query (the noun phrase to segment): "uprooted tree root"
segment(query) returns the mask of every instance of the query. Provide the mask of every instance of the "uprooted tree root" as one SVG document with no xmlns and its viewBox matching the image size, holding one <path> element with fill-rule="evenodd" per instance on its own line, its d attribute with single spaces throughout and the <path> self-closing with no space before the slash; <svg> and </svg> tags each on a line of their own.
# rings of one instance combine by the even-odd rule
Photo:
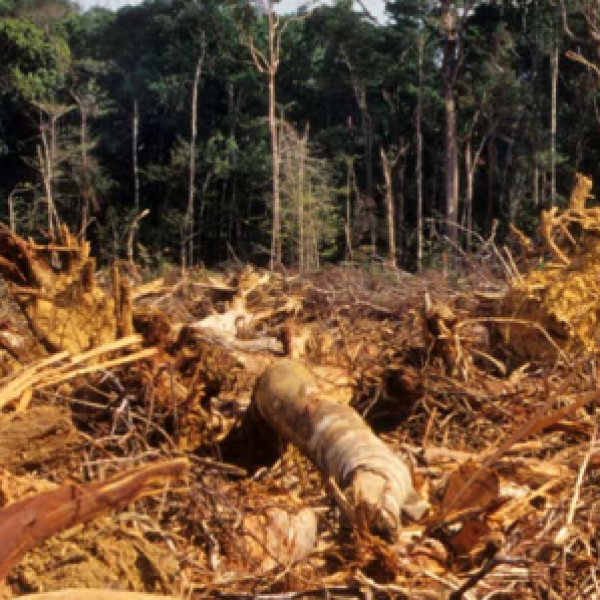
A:
<svg viewBox="0 0 600 600">
<path fill-rule="evenodd" d="M 523 274 L 515 272 L 509 291 L 500 307 L 501 316 L 516 318 L 514 323 L 508 321 L 497 328 L 513 351 L 526 358 L 553 358 L 561 351 L 572 353 L 583 351 L 597 352 L 600 348 L 600 339 L 598 335 L 600 308 L 600 292 L 598 285 L 600 274 L 600 209 L 596 207 L 586 208 L 586 202 L 591 195 L 592 181 L 582 175 L 578 175 L 576 185 L 571 197 L 569 207 L 561 213 L 556 207 L 543 212 L 540 229 L 543 246 L 536 250 L 531 241 L 525 238 L 529 249 L 528 270 Z"/>
<path fill-rule="evenodd" d="M 524 250 L 520 269 L 496 300 L 448 289 L 437 273 L 418 277 L 384 269 L 373 273 L 341 266 L 309 277 L 285 277 L 245 267 L 225 275 L 201 271 L 141 285 L 119 270 L 103 281 L 94 275 L 88 247 L 63 232 L 61 240 L 43 246 L 3 232 L 1 269 L 44 351 L 22 352 L 7 364 L 0 394 L 0 508 L 16 513 L 40 494 L 68 494 L 58 509 L 63 512 L 103 497 L 95 493 L 130 468 L 151 470 L 160 459 L 188 459 L 189 471 L 184 490 L 162 479 L 152 489 L 155 494 L 120 507 L 110 516 L 58 534 L 32 550 L 8 573 L 0 598 L 59 589 L 67 599 L 85 586 L 91 599 L 104 592 L 127 599 L 125 590 L 187 597 L 260 598 L 480 598 L 501 594 L 504 598 L 593 597 L 598 572 L 597 517 L 596 349 L 588 334 L 594 317 L 574 311 L 566 275 L 586 280 L 574 294 L 582 307 L 596 301 L 586 253 L 595 249 L 595 212 L 581 201 L 591 190 L 583 179 L 569 210 L 545 218 L 542 270 L 533 242 Z M 407 496 L 387 503 L 388 485 L 361 511 L 361 495 L 351 488 L 359 469 L 385 482 L 398 464 Z M 400 520 L 399 509 L 414 500 L 421 509 Z M 39 520 L 45 535 L 23 538 L 38 541 L 54 530 Z M 131 487 L 125 499 L 138 497 Z"/>
</svg>

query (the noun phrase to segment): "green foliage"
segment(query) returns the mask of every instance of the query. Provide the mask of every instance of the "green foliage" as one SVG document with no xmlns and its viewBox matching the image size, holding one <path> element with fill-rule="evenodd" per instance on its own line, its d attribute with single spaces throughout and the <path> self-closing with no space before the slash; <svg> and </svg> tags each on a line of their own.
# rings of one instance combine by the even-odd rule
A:
<svg viewBox="0 0 600 600">
<path fill-rule="evenodd" d="M 3 57 L 3 63 L 0 69 L 0 75 L 5 83 L 4 92 L 15 94 L 29 102 L 50 97 L 58 92 L 64 84 L 71 58 L 69 47 L 64 39 L 54 36 L 30 23 L 19 19 L 10 18 L 0 20 L 0 53 Z"/>
<path fill-rule="evenodd" d="M 240 258 L 261 260 L 269 241 L 270 160 L 265 77 L 256 72 L 246 43 L 251 32 L 258 48 L 265 48 L 267 27 L 263 2 L 244 0 L 151 0 L 113 12 L 97 8 L 82 12 L 64 0 L 0 0 L 0 172 L 0 196 L 7 197 L 15 187 L 28 180 L 32 189 L 14 196 L 19 222 L 33 232 L 43 225 L 44 204 L 37 165 L 41 115 L 31 107 L 78 106 L 60 118 L 57 130 L 55 192 L 61 215 L 77 227 L 83 205 L 91 190 L 98 203 L 88 230 L 104 259 L 122 254 L 127 220 L 133 218 L 133 103 L 139 107 L 139 138 L 136 152 L 141 174 L 141 204 L 152 211 L 140 230 L 140 241 L 148 257 L 167 256 L 177 263 L 188 199 L 192 84 L 196 62 L 206 41 L 206 58 L 199 86 L 197 122 L 195 241 L 198 260 L 215 263 L 234 251 Z M 343 256 L 345 202 L 358 215 L 358 199 L 367 196 L 367 162 L 373 162 L 372 219 L 378 225 L 375 251 L 381 252 L 385 243 L 382 176 L 377 149 L 407 144 L 407 153 L 393 173 L 395 200 L 405 211 L 397 216 L 397 227 L 405 231 L 406 264 L 411 264 L 416 218 L 416 115 L 419 99 L 422 107 L 424 217 L 437 216 L 443 203 L 444 127 L 440 4 L 434 0 L 387 0 L 388 22 L 378 26 L 354 11 L 352 0 L 342 0 L 315 9 L 307 18 L 286 22 L 277 81 L 278 113 L 295 134 L 308 131 L 311 141 L 304 154 L 283 157 L 284 243 L 288 265 Z M 558 197 L 568 197 L 575 170 L 599 177 L 600 141 L 597 124 L 598 82 L 593 72 L 565 57 L 566 49 L 578 50 L 594 65 L 598 60 L 587 2 L 565 2 L 566 18 L 574 39 L 565 34 L 558 2 L 485 2 L 471 2 L 457 52 L 460 66 L 456 76 L 458 146 L 464 159 L 467 142 L 482 150 L 475 168 L 473 227 L 486 236 L 490 215 L 507 222 L 514 218 L 533 231 L 539 204 L 547 200 L 551 163 L 558 165 Z M 557 156 L 551 157 L 550 122 L 551 52 L 560 49 Z M 300 232 L 300 205 L 312 236 Z M 425 246 L 434 254 L 435 236 L 428 231 Z M 298 185 L 300 164 L 304 165 L 306 181 Z M 307 253 L 301 262 L 298 251 L 300 239 Z M 288 150 L 299 147 L 297 138 Z"/>
</svg>

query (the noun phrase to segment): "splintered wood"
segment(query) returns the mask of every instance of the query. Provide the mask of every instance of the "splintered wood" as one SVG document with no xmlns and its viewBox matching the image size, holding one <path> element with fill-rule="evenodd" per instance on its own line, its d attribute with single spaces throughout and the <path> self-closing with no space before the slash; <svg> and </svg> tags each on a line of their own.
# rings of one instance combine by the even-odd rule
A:
<svg viewBox="0 0 600 600">
<path fill-rule="evenodd" d="M 76 353 L 114 341 L 118 331 L 130 331 L 131 327 L 124 322 L 128 315 L 123 299 L 117 302 L 97 286 L 95 280 L 95 259 L 91 257 L 89 242 L 75 240 L 66 227 L 61 228 L 60 239 L 45 245 L 39 245 L 21 238 L 4 225 L 0 225 L 0 272 L 6 281 L 10 283 L 12 292 L 40 343 L 48 350 L 54 352 L 65 350 Z"/>
<path fill-rule="evenodd" d="M 33 391 L 51 387 L 79 376 L 150 358 L 158 352 L 155 348 L 146 348 L 118 358 L 97 362 L 102 356 L 116 351 L 138 346 L 143 339 L 138 335 L 133 335 L 101 346 L 85 352 L 73 355 L 66 351 L 54 354 L 47 358 L 36 361 L 19 373 L 0 380 L 0 409 L 18 400 L 17 410 L 21 411 L 27 408 L 32 398 Z"/>
</svg>

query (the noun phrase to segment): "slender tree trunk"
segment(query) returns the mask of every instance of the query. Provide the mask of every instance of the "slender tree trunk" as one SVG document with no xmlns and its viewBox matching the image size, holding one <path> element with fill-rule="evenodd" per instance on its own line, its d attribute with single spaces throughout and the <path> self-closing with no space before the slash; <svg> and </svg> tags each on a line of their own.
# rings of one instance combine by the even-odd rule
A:
<svg viewBox="0 0 600 600">
<path fill-rule="evenodd" d="M 18 188 L 14 188 L 11 192 L 8 197 L 9 219 L 10 228 L 13 233 L 16 233 L 16 222 L 14 204 L 14 197 L 18 190 Z"/>
<path fill-rule="evenodd" d="M 417 41 L 418 61 L 418 89 L 416 113 L 415 117 L 416 123 L 416 164 L 415 168 L 417 204 L 416 210 L 417 228 L 416 255 L 417 271 L 421 271 L 423 264 L 423 240 L 424 236 L 423 225 L 423 138 L 422 134 L 423 102 L 423 49 L 424 43 L 423 34 L 419 33 Z"/>
<path fill-rule="evenodd" d="M 406 247 L 405 211 L 405 186 L 406 160 L 402 159 L 397 167 L 397 198 L 395 214 L 396 213 L 395 222 L 397 233 L 397 241 L 398 251 L 401 257 L 403 257 Z"/>
<path fill-rule="evenodd" d="M 457 64 L 457 22 L 456 8 L 451 0 L 444 0 L 442 4 L 442 20 L 445 40 L 444 44 L 443 67 L 444 106 L 445 120 L 445 210 L 446 232 L 449 238 L 453 241 L 457 241 L 457 230 L 456 226 L 458 207 L 458 192 L 459 188 L 458 175 L 458 152 L 456 114 L 456 94 L 455 83 Z"/>
<path fill-rule="evenodd" d="M 444 100 L 445 120 L 445 215 L 447 235 L 455 241 L 457 237 L 457 231 L 456 224 L 458 208 L 458 151 L 457 147 L 456 118 L 455 92 L 453 88 L 448 87 L 445 91 Z"/>
<path fill-rule="evenodd" d="M 486 218 L 486 223 L 488 230 L 491 230 L 495 219 L 494 215 L 495 207 L 495 191 L 496 181 L 497 159 L 497 150 L 494 136 L 492 135 L 487 146 L 487 195 Z"/>
<path fill-rule="evenodd" d="M 351 157 L 346 157 L 346 188 L 345 211 L 345 229 L 346 251 L 346 259 L 351 261 L 353 258 L 352 227 L 352 196 L 354 171 L 353 160 Z"/>
<path fill-rule="evenodd" d="M 540 178 L 541 186 L 540 184 L 541 196 L 541 201 L 543 206 L 546 207 L 547 205 L 547 175 L 546 171 L 542 169 L 540 172 Z"/>
<path fill-rule="evenodd" d="M 233 175 L 232 153 L 228 152 L 228 161 L 232 175 L 231 178 L 224 181 L 224 185 L 226 188 L 228 199 L 228 235 L 227 239 L 228 247 L 228 259 L 230 254 L 234 254 L 234 248 L 241 243 L 240 231 L 241 221 L 241 212 L 236 205 L 235 182 Z M 228 96 L 228 113 L 229 129 L 228 133 L 229 141 L 233 141 L 235 134 L 234 128 L 235 92 L 233 84 L 230 81 L 227 88 Z"/>
<path fill-rule="evenodd" d="M 300 152 L 298 170 L 298 257 L 299 261 L 298 265 L 300 272 L 305 269 L 307 258 L 307 252 L 305 234 L 305 213 L 304 215 L 305 179 L 306 147 L 308 135 L 308 129 L 306 129 L 304 137 L 300 139 Z"/>
<path fill-rule="evenodd" d="M 320 267 L 319 240 L 319 228 L 316 219 L 315 203 L 311 201 L 310 204 L 309 217 L 307 221 L 307 228 L 310 234 L 309 260 L 310 258 L 309 268 L 315 269 Z M 313 194 L 310 182 L 307 192 L 308 198 L 312 198 Z"/>
<path fill-rule="evenodd" d="M 90 213 L 90 185 L 89 169 L 87 147 L 87 109 L 80 103 L 80 141 L 83 194 L 82 202 L 81 227 L 84 232 L 88 222 Z"/>
<path fill-rule="evenodd" d="M 58 145 L 56 127 L 58 119 L 60 115 L 54 114 L 51 113 L 49 118 L 50 128 L 49 142 L 50 146 L 50 157 L 52 162 L 56 164 L 57 154 L 57 143 Z"/>
<path fill-rule="evenodd" d="M 272 213 L 271 268 L 282 263 L 281 224 L 280 171 L 280 159 L 279 144 L 275 110 L 276 106 L 275 89 L 275 74 L 271 73 L 269 77 L 269 121 L 271 141 L 272 159 L 272 176 L 273 180 L 272 185 L 273 200 Z"/>
<path fill-rule="evenodd" d="M 266 54 L 257 49 L 251 37 L 247 40 L 254 64 L 259 73 L 267 75 L 268 83 L 268 115 L 272 160 L 272 222 L 270 264 L 271 269 L 282 263 L 281 214 L 281 196 L 280 185 L 281 155 L 276 113 L 276 75 L 279 69 L 281 38 L 289 20 L 281 24 L 280 17 L 275 10 L 276 0 L 260 0 L 258 4 L 266 13 L 268 28 L 268 46 Z"/>
<path fill-rule="evenodd" d="M 366 96 L 366 91 L 363 86 L 362 95 L 361 118 L 362 122 L 363 134 L 365 142 L 365 168 L 366 190 L 372 209 L 369 215 L 370 223 L 371 239 L 372 253 L 375 254 L 377 241 L 377 227 L 375 211 L 374 181 L 373 178 L 373 142 L 372 119 L 367 109 Z"/>
<path fill-rule="evenodd" d="M 139 136 L 139 100 L 134 96 L 133 103 L 132 137 L 132 154 L 133 172 L 134 194 L 134 206 L 137 214 L 139 210 L 140 204 L 140 182 L 138 158 L 138 148 L 139 144 L 138 140 Z"/>
<path fill-rule="evenodd" d="M 89 221 L 92 205 L 94 210 L 97 210 L 95 195 L 92 189 L 88 151 L 88 141 L 87 137 L 88 129 L 88 114 L 89 106 L 86 100 L 85 96 L 80 96 L 73 92 L 70 93 L 75 100 L 79 109 L 80 119 L 80 147 L 81 169 L 80 193 L 81 201 L 81 231 L 84 231 Z"/>
<path fill-rule="evenodd" d="M 465 145 L 465 171 L 466 179 L 465 200 L 463 210 L 463 218 L 462 222 L 465 232 L 465 239 L 467 251 L 471 248 L 473 223 L 472 218 L 473 205 L 474 187 L 474 180 L 475 172 L 473 155 L 472 142 L 470 136 Z"/>
<path fill-rule="evenodd" d="M 275 81 L 279 63 L 279 38 L 277 34 L 277 24 L 274 12 L 273 2 L 269 0 L 268 23 L 269 52 L 268 73 L 268 84 L 269 124 L 271 141 L 272 163 L 272 192 L 273 196 L 272 217 L 272 232 L 270 265 L 271 269 L 282 263 L 281 220 L 280 173 L 280 154 L 276 112 L 276 85 Z"/>
<path fill-rule="evenodd" d="M 373 169 L 373 143 L 372 120 L 367 108 L 366 97 L 366 91 L 363 85 L 361 92 L 361 120 L 364 140 L 365 160 L 365 171 L 367 202 L 369 207 L 369 211 L 368 215 L 369 223 L 371 250 L 372 257 L 375 257 L 377 250 L 377 227 L 376 208 L 374 192 Z"/>
<path fill-rule="evenodd" d="M 89 175 L 89 164 L 87 146 L 87 110 L 83 103 L 80 106 L 80 125 L 81 129 L 80 134 L 80 145 L 82 168 L 83 173 L 86 180 Z"/>
<path fill-rule="evenodd" d="M 377 229 L 376 208 L 374 194 L 373 169 L 372 157 L 373 153 L 373 143 L 372 120 L 368 110 L 365 84 L 360 81 L 353 64 L 346 50 L 342 49 L 344 60 L 349 70 L 356 101 L 360 111 L 361 119 L 361 129 L 363 138 L 365 157 L 366 201 L 368 227 L 370 235 L 371 249 L 372 256 L 376 255 L 377 233 Z"/>
<path fill-rule="evenodd" d="M 473 149 L 473 132 L 475 124 L 478 119 L 478 114 L 473 121 L 469 134 L 466 141 L 464 153 L 466 182 L 465 193 L 465 200 L 463 208 L 462 221 L 462 225 L 465 231 L 465 241 L 467 250 L 471 248 L 473 235 L 473 214 L 474 192 L 474 183 L 478 165 L 482 154 L 486 146 L 488 140 L 496 125 L 492 125 L 490 130 L 482 137 L 476 149 Z"/>
<path fill-rule="evenodd" d="M 57 126 L 58 120 L 72 110 L 73 106 L 58 105 L 49 103 L 45 104 L 33 102 L 38 112 L 39 126 L 41 144 L 37 146 L 39 169 L 42 176 L 47 205 L 48 233 L 53 239 L 56 230 L 60 224 L 54 197 L 55 170 L 59 164 Z"/>
<path fill-rule="evenodd" d="M 198 97 L 198 90 L 202 73 L 206 46 L 204 32 L 202 33 L 201 51 L 197 61 L 192 84 L 191 115 L 189 153 L 189 171 L 188 200 L 185 221 L 186 226 L 185 229 L 186 243 L 184 244 L 187 248 L 186 256 L 182 257 L 183 261 L 183 266 L 191 266 L 194 262 L 194 228 L 195 208 L 196 186 L 196 151 L 197 129 Z"/>
<path fill-rule="evenodd" d="M 550 194 L 550 201 L 552 206 L 556 205 L 556 166 L 557 158 L 556 154 L 557 132 L 557 96 L 558 86 L 559 64 L 559 53 L 557 40 L 552 53 L 551 62 L 552 73 L 551 100 L 551 171 Z"/>
<path fill-rule="evenodd" d="M 42 145 L 38 147 L 38 160 L 40 165 L 46 198 L 47 210 L 47 218 L 48 232 L 51 240 L 55 239 L 55 227 L 58 226 L 58 219 L 55 206 L 53 194 L 53 169 L 50 146 L 48 142 L 48 137 L 43 127 L 41 134 Z"/>
<path fill-rule="evenodd" d="M 391 171 L 392 171 L 392 164 L 383 147 L 380 150 L 380 154 L 384 178 L 385 186 L 386 221 L 387 225 L 388 243 L 388 258 L 389 264 L 392 268 L 396 268 L 396 240 L 394 222 L 394 208 Z"/>
</svg>

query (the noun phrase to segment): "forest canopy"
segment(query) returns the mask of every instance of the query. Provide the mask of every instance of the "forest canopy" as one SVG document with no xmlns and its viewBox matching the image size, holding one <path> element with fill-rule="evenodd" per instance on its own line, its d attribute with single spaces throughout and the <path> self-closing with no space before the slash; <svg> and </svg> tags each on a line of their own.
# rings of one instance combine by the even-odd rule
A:
<svg viewBox="0 0 600 600">
<path fill-rule="evenodd" d="M 597 56 L 600 22 L 592 1 L 387 0 L 385 21 L 374 21 L 367 4 L 341 0 L 329 5 L 306 6 L 294 15 L 279 15 L 276 0 L 151 0 L 113 12 L 99 7 L 85 11 L 68 0 L 1 0 L 0 5 L 0 173 L 0 218 L 22 235 L 44 232 L 52 238 L 63 223 L 92 241 L 96 255 L 104 262 L 127 256 L 131 227 L 139 227 L 133 254 L 152 269 L 164 263 L 213 264 L 229 259 L 313 269 L 326 261 L 386 261 L 410 270 L 434 264 L 445 247 L 469 251 L 493 232 L 503 239 L 513 226 L 532 234 L 542 209 L 565 205 L 577 171 L 595 178 L 599 160 Z"/>
</svg>

